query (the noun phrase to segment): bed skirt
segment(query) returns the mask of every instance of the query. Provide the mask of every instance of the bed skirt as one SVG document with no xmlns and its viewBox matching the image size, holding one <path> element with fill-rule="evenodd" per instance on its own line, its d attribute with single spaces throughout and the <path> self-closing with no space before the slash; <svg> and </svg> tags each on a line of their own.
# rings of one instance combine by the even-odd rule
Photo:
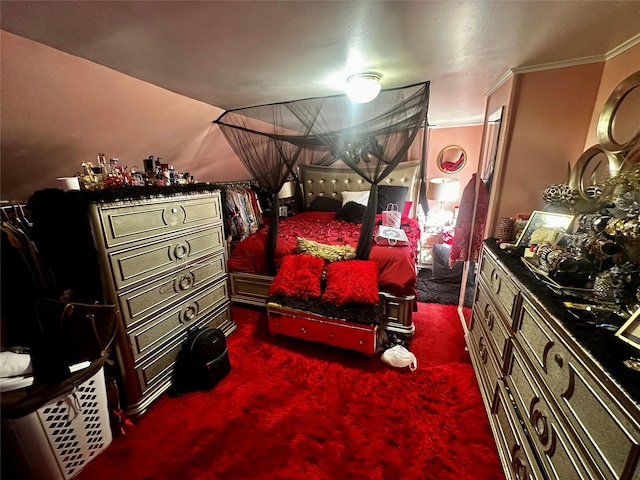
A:
<svg viewBox="0 0 640 480">
<path fill-rule="evenodd" d="M 385 330 L 406 335 L 412 335 L 415 331 L 415 326 L 412 321 L 412 313 L 416 299 L 414 295 L 402 296 L 396 296 L 380 291 L 380 302 L 383 309 L 383 319 L 380 327 Z M 231 302 L 235 304 L 241 304 L 266 307 L 269 290 L 273 277 L 241 272 L 232 272 L 229 276 L 231 287 Z"/>
</svg>

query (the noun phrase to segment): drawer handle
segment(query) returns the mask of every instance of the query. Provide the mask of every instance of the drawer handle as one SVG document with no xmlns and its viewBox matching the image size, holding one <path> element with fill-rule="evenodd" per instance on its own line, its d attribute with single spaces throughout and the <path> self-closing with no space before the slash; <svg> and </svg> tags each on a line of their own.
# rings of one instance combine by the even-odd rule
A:
<svg viewBox="0 0 640 480">
<path fill-rule="evenodd" d="M 187 249 L 186 245 L 182 243 L 179 243 L 175 246 L 174 251 L 174 255 L 177 259 L 181 259 L 187 256 Z"/>
<path fill-rule="evenodd" d="M 492 330 L 494 325 L 494 317 L 492 313 L 490 312 L 489 311 L 486 317 L 486 323 L 489 330 Z"/>
<path fill-rule="evenodd" d="M 178 208 L 174 207 L 172 208 L 166 208 L 163 212 L 163 220 L 167 226 L 175 226 L 184 221 L 182 213 Z"/>
<path fill-rule="evenodd" d="M 329 336 L 329 338 L 333 339 L 334 337 L 334 333 L 330 333 Z"/>
<path fill-rule="evenodd" d="M 488 350 L 485 343 L 481 343 L 479 349 L 479 354 L 481 359 L 483 363 L 486 363 L 488 358 Z"/>
<path fill-rule="evenodd" d="M 545 415 L 536 409 L 532 415 L 531 422 L 534 429 L 540 441 L 544 445 L 546 445 L 549 439 L 549 433 L 547 419 Z"/>
<path fill-rule="evenodd" d="M 187 306 L 186 306 L 183 312 L 183 318 L 185 322 L 188 322 L 192 320 L 196 317 L 197 313 L 197 307 L 194 305 L 189 305 Z"/>
<path fill-rule="evenodd" d="M 524 480 L 528 478 L 527 472 L 527 468 L 518 457 L 514 457 L 511 464 L 512 470 L 514 474 L 514 478 L 518 480 Z"/>
<path fill-rule="evenodd" d="M 556 353 L 554 356 L 554 359 L 558 366 L 561 368 L 563 367 L 563 359 L 561 355 Z"/>
<path fill-rule="evenodd" d="M 497 270 L 493 269 L 491 275 L 491 286 L 494 293 L 498 293 L 500 289 L 501 284 L 499 274 L 495 271 Z"/>
<path fill-rule="evenodd" d="M 193 281 L 193 280 L 191 276 L 184 275 L 179 279 L 178 284 L 178 288 L 183 291 L 187 290 L 192 287 Z"/>
<path fill-rule="evenodd" d="M 305 327 L 301 327 L 301 331 L 302 333 L 306 333 L 307 332 Z"/>
</svg>

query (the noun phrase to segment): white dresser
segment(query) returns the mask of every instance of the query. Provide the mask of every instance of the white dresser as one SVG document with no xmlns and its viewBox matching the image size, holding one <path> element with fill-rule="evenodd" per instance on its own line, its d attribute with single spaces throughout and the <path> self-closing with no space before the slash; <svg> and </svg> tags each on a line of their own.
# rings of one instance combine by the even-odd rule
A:
<svg viewBox="0 0 640 480">
<path fill-rule="evenodd" d="M 510 479 L 557 479 L 562 480 L 585 479 L 640 479 L 640 373 L 622 366 L 623 359 L 638 352 L 608 332 L 572 321 L 561 301 L 536 280 L 517 257 L 508 256 L 496 247 L 485 244 L 479 264 L 479 276 L 473 308 L 473 315 L 467 342 L 506 477 Z"/>
<path fill-rule="evenodd" d="M 116 342 L 115 357 L 123 386 L 127 413 L 134 417 L 143 413 L 147 407 L 170 387 L 174 364 L 182 343 L 190 329 L 202 326 L 218 327 L 228 335 L 237 327 L 231 317 L 226 249 L 221 207 L 221 195 L 218 191 L 90 204 L 89 213 L 99 260 L 104 301 L 116 304 L 119 311 L 119 322 Z"/>
</svg>

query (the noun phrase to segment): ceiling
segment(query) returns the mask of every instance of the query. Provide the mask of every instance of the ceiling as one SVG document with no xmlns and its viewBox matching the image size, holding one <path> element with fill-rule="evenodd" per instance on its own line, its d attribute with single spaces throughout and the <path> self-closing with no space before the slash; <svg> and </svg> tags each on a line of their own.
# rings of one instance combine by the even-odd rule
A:
<svg viewBox="0 0 640 480">
<path fill-rule="evenodd" d="M 640 1 L 280 1 L 137 1 L 1 1 L 0 8 L 1 29 L 42 43 L 191 98 L 226 109 L 342 93 L 348 75 L 366 70 L 381 73 L 383 88 L 402 86 L 430 80 L 429 124 L 438 126 L 481 122 L 486 95 L 511 70 L 604 60 L 621 48 L 640 41 Z"/>
</svg>

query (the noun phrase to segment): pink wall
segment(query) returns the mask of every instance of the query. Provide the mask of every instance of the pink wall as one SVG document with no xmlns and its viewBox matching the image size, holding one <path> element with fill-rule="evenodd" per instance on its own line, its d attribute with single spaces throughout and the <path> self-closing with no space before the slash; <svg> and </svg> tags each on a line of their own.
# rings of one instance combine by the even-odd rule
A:
<svg viewBox="0 0 640 480">
<path fill-rule="evenodd" d="M 479 159 L 482 135 L 482 125 L 473 125 L 456 127 L 429 128 L 427 144 L 427 163 L 426 180 L 437 177 L 453 177 L 459 179 L 461 198 L 463 190 L 477 169 Z M 452 145 L 456 145 L 464 149 L 468 157 L 465 165 L 461 171 L 453 174 L 446 174 L 437 167 L 437 158 L 440 151 L 444 148 Z M 409 152 L 409 160 L 417 160 L 421 158 L 422 141 L 423 135 L 419 133 Z M 445 209 L 452 210 L 459 204 L 459 201 L 445 203 Z M 436 202 L 430 201 L 430 208 L 439 208 Z"/>
<path fill-rule="evenodd" d="M 604 105 L 611 94 L 622 81 L 632 74 L 640 70 L 640 43 L 607 61 L 605 65 L 596 101 L 594 107 L 586 142 L 584 146 L 584 150 L 598 143 L 598 139 L 596 133 L 597 124 L 599 117 Z"/>
<path fill-rule="evenodd" d="M 501 190 L 494 214 L 494 218 L 513 216 L 523 213 L 527 214 L 543 208 L 542 192 L 549 185 L 566 181 L 568 173 L 568 165 L 576 162 L 583 152 L 604 65 L 603 63 L 590 64 L 516 75 L 514 79 L 514 89 L 510 108 L 503 169 L 499 186 Z"/>
<path fill-rule="evenodd" d="M 122 166 L 142 165 L 142 159 L 152 155 L 162 157 L 180 172 L 190 172 L 199 181 L 222 181 L 252 178 L 231 149 L 217 126 L 210 123 L 223 112 L 219 108 L 193 100 L 88 61 L 6 32 L 1 31 L 1 114 L 2 124 L 1 147 L 1 195 L 3 200 L 26 201 L 34 191 L 44 188 L 58 188 L 57 177 L 73 175 L 80 170 L 82 161 L 95 161 L 97 152 L 104 152 L 108 158 L 118 157 Z"/>
</svg>

